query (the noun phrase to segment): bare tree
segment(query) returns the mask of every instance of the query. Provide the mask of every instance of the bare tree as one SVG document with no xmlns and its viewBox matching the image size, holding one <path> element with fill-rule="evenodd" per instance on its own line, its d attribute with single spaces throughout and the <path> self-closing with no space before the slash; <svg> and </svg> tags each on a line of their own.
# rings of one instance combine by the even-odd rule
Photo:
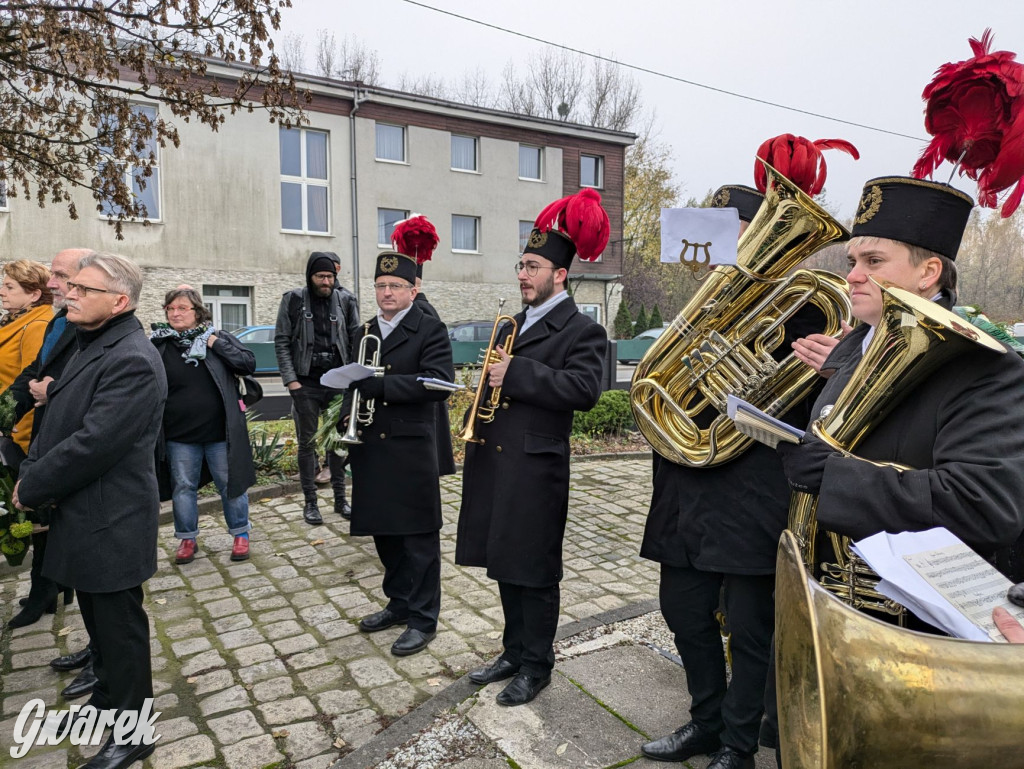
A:
<svg viewBox="0 0 1024 769">
<path fill-rule="evenodd" d="M 633 126 L 642 107 L 641 90 L 638 82 L 619 65 L 611 61 L 595 60 L 590 73 L 590 83 L 585 95 L 586 124 L 617 130 L 627 130 Z"/>
<path fill-rule="evenodd" d="M 111 216 L 119 237 L 124 218 L 145 218 L 147 211 L 135 189 L 143 190 L 152 176 L 157 146 L 179 145 L 179 135 L 169 116 L 202 122 L 216 131 L 229 113 L 263 107 L 271 119 L 287 123 L 298 118 L 298 99 L 292 76 L 282 72 L 268 32 L 280 26 L 280 8 L 290 5 L 289 0 L 120 0 L 115 3 L 67 3 L 54 0 L 0 0 L 0 176 L 9 196 L 35 197 L 39 204 L 66 202 L 71 219 L 78 215 L 71 193 L 77 188 L 90 189 L 98 210 Z M 239 68 L 236 82 L 206 76 L 210 58 L 248 65 Z M 161 105 L 160 111 L 139 109 L 138 98 Z"/>
<path fill-rule="evenodd" d="M 333 77 L 337 72 L 338 55 L 336 39 L 334 33 L 322 28 L 317 33 L 317 39 L 315 45 L 315 72 L 324 77 Z"/>
<path fill-rule="evenodd" d="M 456 100 L 466 104 L 489 108 L 494 106 L 494 99 L 489 82 L 483 70 L 479 67 L 474 70 L 466 70 L 460 83 L 453 95 Z"/>
<path fill-rule="evenodd" d="M 414 78 L 408 72 L 403 72 L 397 85 L 397 89 L 403 91 L 442 100 L 452 100 L 453 96 L 447 82 L 441 77 L 429 74 Z"/>
<path fill-rule="evenodd" d="M 288 72 L 297 73 L 304 72 L 305 52 L 305 43 L 302 35 L 295 33 L 289 33 L 284 36 L 281 46 L 280 63 L 281 69 Z"/>
<path fill-rule="evenodd" d="M 360 82 L 366 85 L 380 85 L 382 78 L 382 69 L 379 55 L 376 50 L 369 49 L 355 37 L 347 34 L 341 42 L 340 46 L 336 76 L 349 81 Z"/>
</svg>

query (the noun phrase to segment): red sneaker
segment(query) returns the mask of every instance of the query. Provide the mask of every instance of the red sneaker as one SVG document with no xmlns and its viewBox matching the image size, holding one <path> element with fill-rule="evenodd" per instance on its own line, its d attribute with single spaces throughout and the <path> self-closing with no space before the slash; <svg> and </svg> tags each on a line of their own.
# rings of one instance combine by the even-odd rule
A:
<svg viewBox="0 0 1024 769">
<path fill-rule="evenodd" d="M 176 564 L 185 564 L 190 563 L 194 560 L 197 548 L 197 544 L 195 539 L 185 539 L 181 541 L 175 557 Z"/>
<path fill-rule="evenodd" d="M 249 559 L 249 537 L 239 535 L 234 538 L 234 542 L 230 560 L 235 561 L 241 561 Z"/>
</svg>

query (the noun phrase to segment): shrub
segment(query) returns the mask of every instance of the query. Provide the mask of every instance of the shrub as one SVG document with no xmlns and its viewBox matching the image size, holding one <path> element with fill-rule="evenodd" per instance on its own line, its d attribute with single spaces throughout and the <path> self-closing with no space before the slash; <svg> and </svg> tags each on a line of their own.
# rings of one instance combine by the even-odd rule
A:
<svg viewBox="0 0 1024 769">
<path fill-rule="evenodd" d="M 573 423 L 573 435 L 582 436 L 621 435 L 634 426 L 628 390 L 609 390 L 602 393 L 596 406 L 588 412 L 575 412 Z"/>
<path fill-rule="evenodd" d="M 264 423 L 255 421 L 256 413 L 252 411 L 246 411 L 246 418 L 255 471 L 259 475 L 275 475 L 283 478 L 291 464 L 290 447 L 283 437 L 281 428 L 274 429 L 269 427 Z"/>
<path fill-rule="evenodd" d="M 664 324 L 659 307 L 655 305 L 650 315 L 648 323 L 650 328 L 661 328 Z"/>
<path fill-rule="evenodd" d="M 641 305 L 637 315 L 634 327 L 634 335 L 639 334 L 651 328 L 645 308 Z"/>
<path fill-rule="evenodd" d="M 614 333 L 616 339 L 630 339 L 634 336 L 632 320 L 626 301 L 621 301 L 616 315 L 614 321 Z"/>
</svg>

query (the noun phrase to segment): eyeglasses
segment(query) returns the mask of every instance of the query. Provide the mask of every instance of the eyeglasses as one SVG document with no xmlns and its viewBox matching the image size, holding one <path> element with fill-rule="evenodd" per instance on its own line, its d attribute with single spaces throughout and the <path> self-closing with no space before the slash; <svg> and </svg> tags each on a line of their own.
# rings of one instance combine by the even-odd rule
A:
<svg viewBox="0 0 1024 769">
<path fill-rule="evenodd" d="M 375 290 L 380 292 L 391 291 L 393 294 L 403 290 L 411 289 L 413 285 L 406 283 L 376 283 L 374 286 Z"/>
<path fill-rule="evenodd" d="M 332 273 L 317 273 L 312 275 L 312 280 L 319 282 L 333 282 L 336 276 Z"/>
<path fill-rule="evenodd" d="M 190 312 L 195 312 L 195 308 L 191 306 L 168 306 L 164 308 L 168 315 L 177 314 L 186 314 Z"/>
<path fill-rule="evenodd" d="M 89 286 L 69 281 L 66 284 L 68 293 L 75 290 L 82 298 L 86 297 L 91 293 L 100 293 L 120 295 L 123 293 L 122 292 Z"/>
<path fill-rule="evenodd" d="M 528 276 L 532 277 L 536 276 L 539 269 L 550 269 L 554 270 L 560 268 L 552 266 L 550 267 L 531 262 L 524 262 L 520 261 L 515 266 L 515 271 L 517 275 L 521 272 L 525 270 Z"/>
</svg>

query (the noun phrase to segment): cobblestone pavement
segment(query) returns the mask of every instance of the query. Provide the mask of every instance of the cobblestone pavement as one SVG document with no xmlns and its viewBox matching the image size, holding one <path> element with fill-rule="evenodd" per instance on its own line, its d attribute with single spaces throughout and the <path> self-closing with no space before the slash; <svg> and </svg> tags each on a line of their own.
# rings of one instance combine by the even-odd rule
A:
<svg viewBox="0 0 1024 769">
<path fill-rule="evenodd" d="M 382 571 L 370 538 L 348 538 L 348 524 L 332 513 L 329 498 L 322 507 L 328 524 L 312 528 L 301 520 L 301 495 L 261 500 L 252 507 L 251 559 L 240 564 L 229 561 L 231 543 L 220 514 L 200 518 L 199 556 L 191 565 L 175 566 L 172 526 L 161 526 L 159 572 L 146 584 L 146 607 L 151 618 L 154 683 L 161 738 L 146 766 L 158 769 L 204 766 L 250 769 L 271 766 L 322 769 L 371 739 L 377 732 L 500 651 L 502 615 L 496 587 L 481 571 L 453 565 L 461 476 L 441 479 L 445 524 L 442 533 L 442 606 L 438 635 L 425 652 L 404 659 L 391 656 L 388 649 L 403 628 L 368 635 L 358 632 L 357 620 L 383 606 Z M 650 495 L 650 459 L 573 462 L 562 596 L 563 622 L 571 622 L 657 596 L 657 567 L 637 556 Z M 57 674 L 46 665 L 52 657 L 82 648 L 87 641 L 76 603 L 25 628 L 4 632 L 0 640 L 3 656 L 0 720 L 0 746 L 10 745 L 16 719 L 26 701 L 41 697 L 48 707 L 61 707 L 57 694 L 75 673 Z M 4 748 L 0 763 L 30 769 L 76 767 L 98 747 L 39 746 L 15 763 Z M 16 571 L 0 566 L 0 619 L 6 622 L 28 590 L 28 565 Z"/>
</svg>

